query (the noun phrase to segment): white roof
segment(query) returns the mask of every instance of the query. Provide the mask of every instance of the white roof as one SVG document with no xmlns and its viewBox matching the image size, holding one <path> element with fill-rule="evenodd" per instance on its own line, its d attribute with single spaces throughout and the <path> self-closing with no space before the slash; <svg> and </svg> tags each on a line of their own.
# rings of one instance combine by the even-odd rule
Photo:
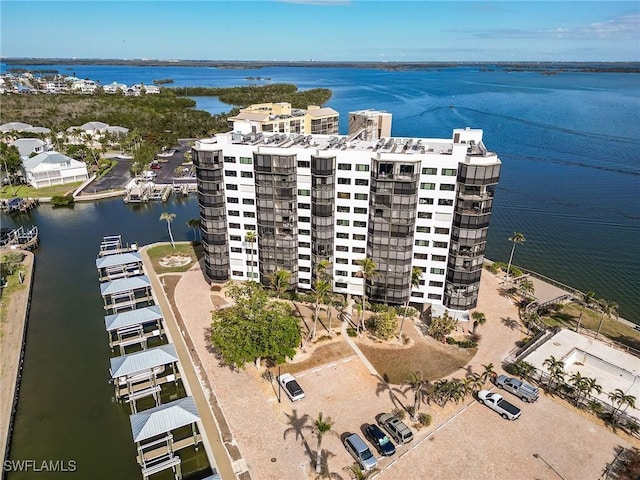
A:
<svg viewBox="0 0 640 480">
<path fill-rule="evenodd" d="M 328 107 L 323 107 L 325 108 L 309 109 L 306 113 L 310 116 L 314 117 L 318 117 L 331 116 L 338 115 L 337 111 L 333 109 Z"/>
<path fill-rule="evenodd" d="M 20 122 L 11 122 L 0 125 L 0 131 L 4 132 L 17 131 L 21 131 L 25 129 L 26 128 L 32 127 L 32 125 Z"/>
<path fill-rule="evenodd" d="M 28 127 L 23 129 L 22 131 L 24 132 L 35 133 L 42 133 L 47 134 L 51 132 L 50 128 L 31 126 L 33 127 Z"/>
<path fill-rule="evenodd" d="M 38 170 L 42 171 L 49 170 L 58 170 L 62 168 L 70 168 L 87 167 L 84 163 L 71 158 L 56 151 L 46 151 L 48 152 L 43 152 L 31 158 L 25 159 L 23 163 L 25 170 L 31 171 Z"/>
<path fill-rule="evenodd" d="M 96 269 L 107 268 L 120 265 L 125 265 L 133 263 L 138 263 L 142 262 L 140 253 L 136 252 L 127 252 L 127 253 L 108 255 L 109 256 L 100 257 L 96 259 Z"/>
<path fill-rule="evenodd" d="M 106 282 L 100 284 L 101 293 L 103 296 L 142 288 L 150 287 L 151 285 L 149 279 L 146 275 L 140 275 L 140 276 L 118 279 Z"/>
<path fill-rule="evenodd" d="M 171 431 L 186 425 L 194 423 L 200 420 L 195 403 L 192 397 L 186 397 L 130 416 L 130 420 L 133 438 L 135 442 L 139 442 Z"/>
<path fill-rule="evenodd" d="M 87 130 L 101 130 L 105 129 L 110 126 L 106 123 L 95 121 L 91 122 L 88 122 L 80 126 L 79 128 L 86 131 Z"/>
<path fill-rule="evenodd" d="M 47 144 L 44 141 L 36 138 L 19 138 L 10 144 L 17 148 L 19 152 L 21 157 L 27 157 L 34 152 L 36 148 L 43 147 Z"/>
<path fill-rule="evenodd" d="M 129 354 L 111 358 L 110 361 L 111 366 L 110 370 L 112 379 L 131 375 L 149 370 L 159 366 L 166 365 L 179 361 L 175 348 L 173 344 L 166 344 L 158 347 Z"/>
<path fill-rule="evenodd" d="M 163 316 L 159 306 L 152 306 L 114 314 L 108 315 L 104 317 L 105 325 L 107 331 L 112 331 L 131 326 L 137 325 L 141 325 L 163 319 Z"/>
<path fill-rule="evenodd" d="M 123 133 L 125 134 L 129 132 L 129 129 L 119 126 L 109 126 L 105 129 L 107 132 L 118 133 Z"/>
</svg>

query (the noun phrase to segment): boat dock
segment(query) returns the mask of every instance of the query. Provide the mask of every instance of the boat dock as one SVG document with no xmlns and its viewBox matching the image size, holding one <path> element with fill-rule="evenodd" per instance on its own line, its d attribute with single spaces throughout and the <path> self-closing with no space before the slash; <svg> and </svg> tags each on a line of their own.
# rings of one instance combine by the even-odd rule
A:
<svg viewBox="0 0 640 480">
<path fill-rule="evenodd" d="M 146 203 L 152 201 L 159 201 L 166 202 L 172 194 L 187 196 L 197 191 L 197 184 L 156 184 L 151 181 L 143 182 L 133 180 L 127 186 L 125 195 L 123 199 L 125 203 Z"/>
<path fill-rule="evenodd" d="M 36 248 L 39 243 L 38 230 L 37 226 L 25 227 L 21 226 L 14 229 L 0 229 L 0 247 L 15 249 L 21 249 L 30 250 Z"/>
<path fill-rule="evenodd" d="M 2 213 L 9 214 L 15 214 L 26 213 L 34 208 L 39 205 L 39 198 L 11 198 L 13 199 L 5 200 L 7 199 L 0 200 L 0 209 Z"/>
<path fill-rule="evenodd" d="M 221 479 L 203 431 L 204 427 L 189 386 L 183 382 L 184 374 L 177 351 L 164 325 L 164 318 L 149 279 L 145 274 L 145 268 L 136 244 L 123 246 L 120 235 L 103 238 L 96 261 L 105 311 L 104 323 L 112 353 L 110 360 L 110 375 L 117 401 L 129 404 L 131 410 L 130 421 L 133 441 L 136 447 L 142 478 L 146 480 L 171 468 L 175 480 L 182 479 L 182 460 L 180 453 L 185 452 L 192 457 L 205 457 L 209 466 L 201 473 L 208 479 Z"/>
</svg>

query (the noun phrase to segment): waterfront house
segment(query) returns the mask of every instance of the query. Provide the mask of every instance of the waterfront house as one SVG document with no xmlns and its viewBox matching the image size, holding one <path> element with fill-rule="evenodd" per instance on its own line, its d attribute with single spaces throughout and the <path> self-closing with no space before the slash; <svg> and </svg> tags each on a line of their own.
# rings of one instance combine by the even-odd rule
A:
<svg viewBox="0 0 640 480">
<path fill-rule="evenodd" d="M 23 160 L 23 167 L 26 179 L 29 184 L 35 188 L 83 181 L 88 178 L 88 172 L 85 164 L 55 151 L 45 151 L 33 157 Z"/>
<path fill-rule="evenodd" d="M 115 82 L 106 85 L 103 87 L 103 91 L 108 94 L 122 93 L 126 91 L 128 85 L 120 83 Z"/>
<path fill-rule="evenodd" d="M 9 144 L 14 146 L 18 149 L 20 156 L 25 160 L 33 154 L 39 154 L 44 152 L 50 150 L 51 146 L 46 142 L 40 139 L 36 138 L 21 138 L 14 141 Z"/>
</svg>

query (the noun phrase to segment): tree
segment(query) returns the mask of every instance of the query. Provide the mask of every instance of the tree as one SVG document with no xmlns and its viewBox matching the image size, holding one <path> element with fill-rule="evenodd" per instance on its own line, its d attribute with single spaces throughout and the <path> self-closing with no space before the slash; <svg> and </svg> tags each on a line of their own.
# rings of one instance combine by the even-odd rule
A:
<svg viewBox="0 0 640 480">
<path fill-rule="evenodd" d="M 166 221 L 171 244 L 175 250 L 175 246 L 174 239 L 172 233 L 171 226 L 171 222 L 175 219 L 176 215 L 177 214 L 171 213 L 163 212 L 158 220 L 162 221 Z"/>
<path fill-rule="evenodd" d="M 526 242 L 526 239 L 523 233 L 519 232 L 514 232 L 513 236 L 509 237 L 509 241 L 513 242 L 513 243 L 507 268 L 506 278 L 505 283 L 508 282 L 511 266 L 512 260 L 514 253 L 515 248 L 517 244 L 522 244 Z"/>
<path fill-rule="evenodd" d="M 408 385 L 408 389 L 412 391 L 414 395 L 414 404 L 411 413 L 412 418 L 414 418 L 420 407 L 421 402 L 425 393 L 425 388 L 428 382 L 424 377 L 422 371 L 414 371 L 410 373 L 410 377 L 407 383 Z"/>
<path fill-rule="evenodd" d="M 605 316 L 606 315 L 610 320 L 613 315 L 618 319 L 617 309 L 619 305 L 615 302 L 602 299 L 598 301 L 598 302 L 602 310 L 602 315 L 600 319 L 595 338 L 597 339 L 600 333 L 603 323 Z"/>
<path fill-rule="evenodd" d="M 360 271 L 356 273 L 356 276 L 363 279 L 362 311 L 361 316 L 360 323 L 362 330 L 366 330 L 364 323 L 364 317 L 366 309 L 367 303 L 367 297 L 366 293 L 367 287 L 367 281 L 382 274 L 377 270 L 377 265 L 369 256 L 364 259 L 356 261 L 357 264 L 360 265 L 361 269 Z"/>
<path fill-rule="evenodd" d="M 553 382 L 557 383 L 559 385 L 561 381 L 563 381 L 565 373 L 564 368 L 565 364 L 561 359 L 557 359 L 553 356 L 551 356 L 543 361 L 543 365 L 549 372 L 549 378 L 548 385 L 550 388 Z"/>
<path fill-rule="evenodd" d="M 479 325 L 484 325 L 487 321 L 486 317 L 484 313 L 478 311 L 474 311 L 472 314 L 473 322 L 473 328 L 472 333 L 475 334 L 476 330 Z"/>
<path fill-rule="evenodd" d="M 322 464 L 321 463 L 321 445 L 322 439 L 325 434 L 331 433 L 337 435 L 335 431 L 331 431 L 334 423 L 333 420 L 329 417 L 324 418 L 322 412 L 319 412 L 317 419 L 313 423 L 311 430 L 314 436 L 316 436 L 317 440 L 316 462 L 315 469 L 316 473 L 320 473 Z"/>
<path fill-rule="evenodd" d="M 317 334 L 317 324 L 321 305 L 328 303 L 332 293 L 332 286 L 330 282 L 323 280 L 318 279 L 313 290 L 314 299 L 315 303 L 314 314 L 314 323 L 312 335 L 312 338 L 315 339 Z"/>
<path fill-rule="evenodd" d="M 276 362 L 281 363 L 295 355 L 296 348 L 300 342 L 299 322 L 289 304 L 278 301 L 271 302 L 263 286 L 255 282 L 249 282 L 242 284 L 227 284 L 228 295 L 235 301 L 231 307 L 215 311 L 212 315 L 211 342 L 217 348 L 224 363 L 243 369 L 246 363 L 253 361 L 259 366 L 261 358 L 269 358 Z"/>
<path fill-rule="evenodd" d="M 490 364 L 484 364 L 482 365 L 483 369 L 484 369 L 482 375 L 481 373 L 481 378 L 484 385 L 495 373 L 493 363 L 488 363 Z"/>
<path fill-rule="evenodd" d="M 290 287 L 290 281 L 292 274 L 290 271 L 283 269 L 279 269 L 269 275 L 269 280 L 272 287 L 276 292 L 277 298 L 280 298 Z"/>
<path fill-rule="evenodd" d="M 188 227 L 192 229 L 194 236 L 194 241 L 195 243 L 198 239 L 198 234 L 197 234 L 199 227 L 200 229 L 201 222 L 200 218 L 191 218 L 193 219 L 189 219 L 186 223 Z"/>
<path fill-rule="evenodd" d="M 8 145 L 4 143 L 0 142 L 0 156 L 2 159 L 2 165 L 9 176 L 11 176 L 21 171 L 22 165 L 22 160 L 19 151 L 16 146 L 12 145 Z"/>
<path fill-rule="evenodd" d="M 248 231 L 245 236 L 245 242 L 249 244 L 250 254 L 250 276 L 251 276 L 250 280 L 254 282 L 254 244 L 257 239 L 257 234 L 253 231 Z"/>
<path fill-rule="evenodd" d="M 374 468 L 370 470 L 363 471 L 358 463 L 354 463 L 350 465 L 343 468 L 349 475 L 352 480 L 367 480 L 379 472 L 379 468 Z"/>
<path fill-rule="evenodd" d="M 419 287 L 421 278 L 422 278 L 423 272 L 420 268 L 414 267 L 412 269 L 410 286 L 411 288 L 415 287 Z M 403 342 L 403 328 L 409 301 L 410 295 L 405 303 L 402 315 L 398 337 L 401 345 Z"/>
<path fill-rule="evenodd" d="M 458 322 L 458 320 L 453 317 L 452 318 L 449 314 L 447 310 L 443 315 L 439 317 L 433 317 L 429 325 L 427 333 L 431 336 L 437 340 L 444 341 L 445 337 L 451 333 L 455 328 Z"/>
<path fill-rule="evenodd" d="M 374 336 L 383 340 L 388 340 L 396 335 L 398 329 L 397 312 L 395 308 L 388 307 L 373 315 L 371 322 L 372 332 Z"/>
<path fill-rule="evenodd" d="M 634 408 L 635 406 L 636 397 L 632 395 L 628 395 L 621 389 L 618 388 L 613 391 L 608 393 L 608 398 L 611 400 L 613 409 L 612 414 L 612 421 L 615 425 L 624 411 L 621 411 L 622 405 L 626 405 L 625 409 L 630 406 L 630 407 Z"/>
<path fill-rule="evenodd" d="M 579 332 L 585 310 L 590 304 L 594 302 L 595 296 L 595 292 L 589 291 L 585 293 L 581 293 L 581 299 L 582 307 L 576 329 L 576 332 L 580 333 Z"/>
</svg>

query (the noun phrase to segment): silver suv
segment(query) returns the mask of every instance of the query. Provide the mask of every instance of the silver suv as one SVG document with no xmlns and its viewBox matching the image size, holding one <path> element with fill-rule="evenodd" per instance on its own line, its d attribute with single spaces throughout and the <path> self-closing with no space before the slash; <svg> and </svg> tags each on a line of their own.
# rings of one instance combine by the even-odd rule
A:
<svg viewBox="0 0 640 480">
<path fill-rule="evenodd" d="M 360 436 L 354 433 L 346 437 L 344 441 L 344 444 L 346 448 L 353 457 L 364 470 L 371 470 L 377 466 L 377 460 L 371 451 L 360 437 Z"/>
<path fill-rule="evenodd" d="M 399 418 L 389 413 L 378 415 L 377 419 L 378 423 L 383 427 L 396 442 L 398 444 L 402 444 L 410 442 L 413 438 L 413 433 Z"/>
</svg>

